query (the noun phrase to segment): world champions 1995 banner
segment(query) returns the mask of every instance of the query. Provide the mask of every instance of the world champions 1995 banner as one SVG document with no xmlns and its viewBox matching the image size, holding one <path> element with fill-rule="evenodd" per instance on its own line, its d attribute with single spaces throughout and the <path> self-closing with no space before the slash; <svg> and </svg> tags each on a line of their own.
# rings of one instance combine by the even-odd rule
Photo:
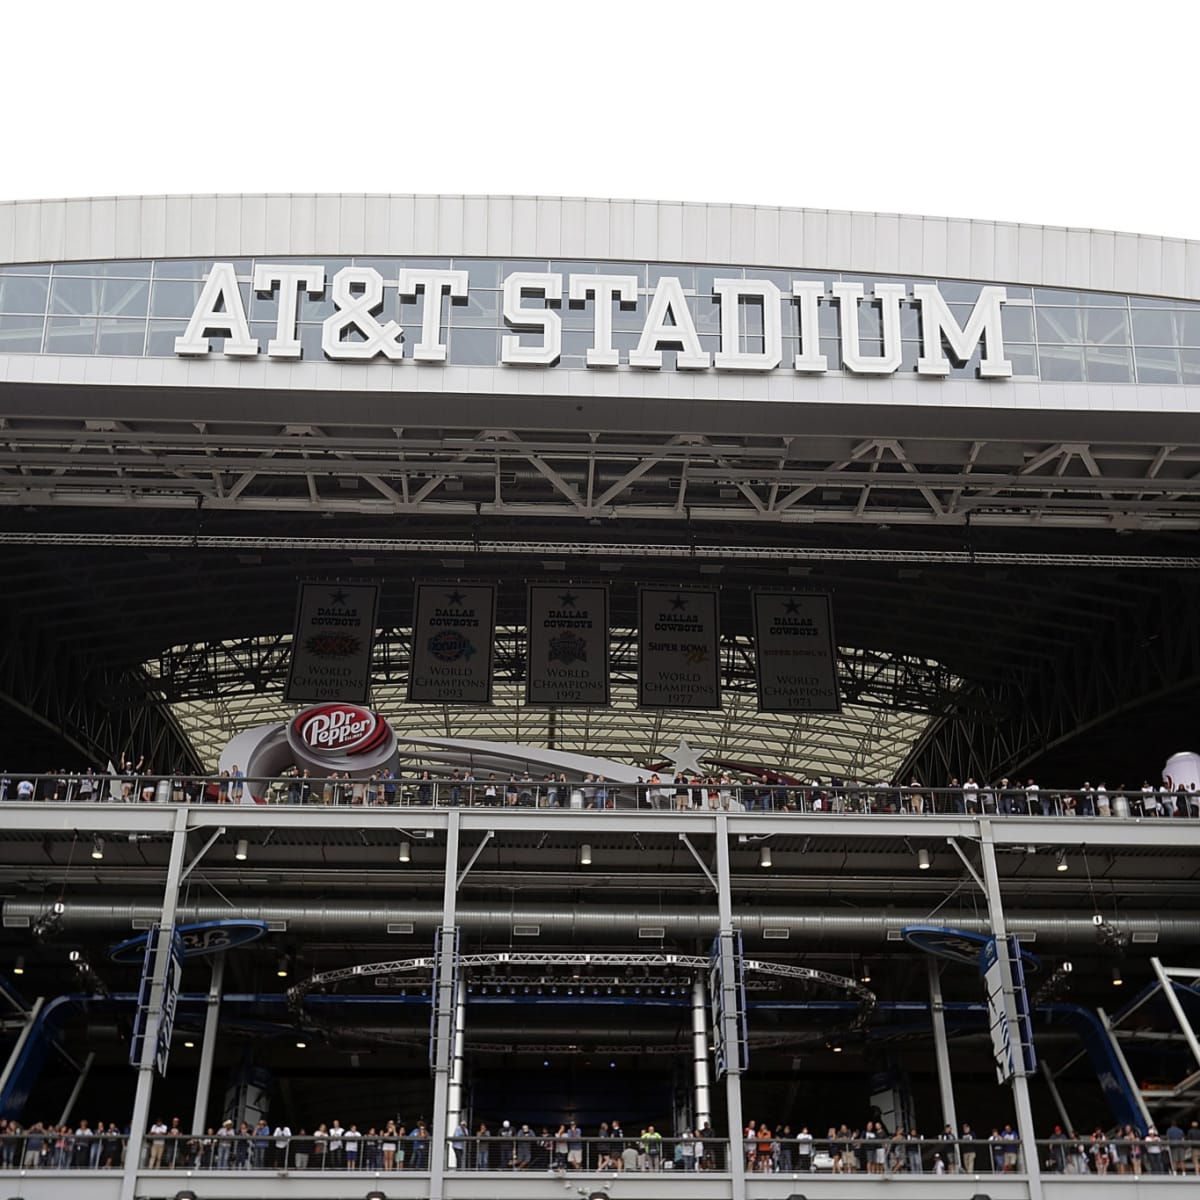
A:
<svg viewBox="0 0 1200 1200">
<path fill-rule="evenodd" d="M 305 582 L 300 585 L 292 648 L 292 655 L 285 697 L 288 702 L 341 701 L 363 704 L 368 702 L 371 678 L 371 662 L 376 620 L 379 589 L 376 584 L 350 584 L 322 582 Z"/>
<path fill-rule="evenodd" d="M 608 589 L 603 586 L 531 584 L 528 589 L 526 702 L 532 705 L 607 706 L 609 702 L 609 626 Z"/>
<path fill-rule="evenodd" d="M 712 589 L 666 589 L 643 587 L 639 592 L 639 707 L 717 708 L 721 706 L 718 593 Z"/>
<path fill-rule="evenodd" d="M 418 583 L 415 594 L 412 655 L 407 699 L 412 702 L 490 704 L 495 626 L 496 584 Z"/>
</svg>

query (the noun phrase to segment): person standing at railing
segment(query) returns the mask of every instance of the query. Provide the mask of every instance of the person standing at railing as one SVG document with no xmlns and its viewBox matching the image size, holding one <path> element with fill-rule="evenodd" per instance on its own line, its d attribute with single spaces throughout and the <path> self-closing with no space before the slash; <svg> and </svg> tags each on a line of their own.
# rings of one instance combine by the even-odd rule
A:
<svg viewBox="0 0 1200 1200">
<path fill-rule="evenodd" d="M 344 1135 L 344 1157 L 346 1170 L 358 1170 L 362 1145 L 362 1135 L 353 1121 Z"/>
<path fill-rule="evenodd" d="M 272 1160 L 272 1166 L 278 1169 L 287 1167 L 288 1147 L 292 1135 L 292 1131 L 286 1122 L 281 1120 L 276 1126 L 273 1132 L 274 1142 L 274 1150 Z"/>
<path fill-rule="evenodd" d="M 271 1133 L 270 1128 L 264 1118 L 260 1117 L 252 1132 L 252 1162 L 254 1169 L 265 1169 L 271 1144 Z"/>
</svg>

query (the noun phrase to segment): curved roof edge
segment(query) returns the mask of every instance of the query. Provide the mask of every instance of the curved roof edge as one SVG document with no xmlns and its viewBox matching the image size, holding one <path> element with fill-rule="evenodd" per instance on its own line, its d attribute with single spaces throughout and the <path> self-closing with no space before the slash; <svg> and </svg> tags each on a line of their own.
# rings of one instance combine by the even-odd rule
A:
<svg viewBox="0 0 1200 1200">
<path fill-rule="evenodd" d="M 952 218 L 685 202 L 547 197 L 293 193 L 289 194 L 142 196 L 0 202 L 0 263 L 86 261 L 164 257 L 329 256 L 343 255 L 589 259 L 703 263 L 970 279 L 1200 300 L 1200 242 L 1150 235 Z"/>
</svg>

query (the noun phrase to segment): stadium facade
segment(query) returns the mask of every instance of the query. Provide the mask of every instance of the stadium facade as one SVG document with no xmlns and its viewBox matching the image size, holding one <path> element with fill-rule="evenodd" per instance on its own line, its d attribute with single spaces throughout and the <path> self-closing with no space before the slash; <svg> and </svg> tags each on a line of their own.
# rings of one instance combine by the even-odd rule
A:
<svg viewBox="0 0 1200 1200">
<path fill-rule="evenodd" d="M 1167 755 L 1190 747 L 1199 692 L 1200 244 L 1135 235 L 923 217 L 589 199 L 298 195 L 115 198 L 0 204 L 0 557 L 8 584 L 0 678 L 8 798 L 0 809 L 1 962 L 10 1017 L 0 1116 L 133 1123 L 125 1167 L 37 1166 L 10 1183 L 29 1197 L 389 1197 L 668 1196 L 1062 1196 L 1082 1186 L 1133 1195 L 1138 1179 L 1067 1171 L 1051 1129 L 1188 1120 L 1196 1111 L 1200 1050 L 1192 1031 L 1200 830 L 1185 786 L 1156 791 Z M 146 1128 L 179 1112 L 188 1137 L 258 1111 L 291 1127 L 428 1120 L 428 1159 L 401 1172 L 299 1171 L 291 1157 L 243 1175 L 197 1158 L 163 1167 Z M 920 1175 L 751 1170 L 738 1142 L 747 1121 L 857 1129 L 877 1111 L 891 1128 L 1014 1127 L 1022 1161 L 933 1175 L 935 1149 L 917 1146 Z M 613 1172 L 588 1153 L 580 1172 L 487 1170 L 455 1125 L 580 1122 L 587 1135 L 611 1118 L 675 1135 L 711 1123 L 709 1169 Z M 375 750 L 390 724 L 400 782 L 374 794 L 221 782 L 222 749 L 263 728 L 278 749 L 292 725 Z M 363 695 L 304 698 L 363 704 L 296 724 L 292 634 L 312 583 L 331 591 L 312 611 L 348 652 L 346 597 L 371 590 Z M 764 596 L 816 615 L 833 674 L 767 678 Z M 546 588 L 561 661 L 575 691 L 554 693 L 530 619 Z M 679 767 L 717 780 L 682 799 L 636 781 Z M 129 760 L 135 785 L 105 782 L 82 799 L 75 775 Z M 600 651 L 579 632 L 578 596 L 598 597 Z M 515 776 L 513 805 L 484 803 L 491 773 Z M 668 636 L 693 636 L 689 669 L 672 669 Z M 479 793 L 451 792 L 450 770 L 476 770 Z M 609 772 L 610 808 L 576 776 Z M 656 600 L 708 616 L 654 619 Z M 466 647 L 468 604 L 483 640 Z"/>
</svg>

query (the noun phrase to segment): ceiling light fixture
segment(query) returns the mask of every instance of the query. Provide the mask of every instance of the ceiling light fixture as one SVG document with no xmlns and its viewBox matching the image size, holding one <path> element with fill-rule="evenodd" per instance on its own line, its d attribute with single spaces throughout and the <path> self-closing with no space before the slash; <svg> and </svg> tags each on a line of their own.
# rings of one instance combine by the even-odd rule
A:
<svg viewBox="0 0 1200 1200">
<path fill-rule="evenodd" d="M 280 978 L 286 978 L 289 973 L 289 967 L 288 960 L 286 955 L 281 955 L 278 961 L 276 974 Z"/>
<path fill-rule="evenodd" d="M 411 846 L 409 841 L 403 841 L 400 843 L 399 856 L 399 862 L 408 864 L 411 860 Z"/>
<path fill-rule="evenodd" d="M 592 854 L 590 844 L 585 843 L 580 846 L 579 860 L 580 866 L 590 866 L 592 863 Z"/>
<path fill-rule="evenodd" d="M 931 868 L 932 862 L 930 852 L 926 849 L 920 849 L 918 852 L 918 869 L 923 871 Z"/>
<path fill-rule="evenodd" d="M 1067 860 L 1065 850 L 1060 850 L 1056 863 L 1056 870 L 1059 872 L 1065 872 L 1070 869 Z"/>
<path fill-rule="evenodd" d="M 92 842 L 91 858 L 95 860 L 102 860 L 104 857 L 104 839 L 99 835 L 93 835 Z"/>
<path fill-rule="evenodd" d="M 238 839 L 235 850 L 235 860 L 240 861 L 245 861 L 248 856 L 248 841 L 245 839 Z"/>
<path fill-rule="evenodd" d="M 1114 966 L 1112 969 L 1112 983 L 1114 987 L 1120 987 L 1124 985 L 1123 972 L 1120 966 Z"/>
<path fill-rule="evenodd" d="M 16 960 L 12 973 L 15 975 L 23 975 L 25 971 L 25 959 L 24 955 L 19 955 Z"/>
<path fill-rule="evenodd" d="M 770 847 L 764 844 L 760 850 L 760 868 L 768 869 L 772 867 L 772 856 Z"/>
</svg>

